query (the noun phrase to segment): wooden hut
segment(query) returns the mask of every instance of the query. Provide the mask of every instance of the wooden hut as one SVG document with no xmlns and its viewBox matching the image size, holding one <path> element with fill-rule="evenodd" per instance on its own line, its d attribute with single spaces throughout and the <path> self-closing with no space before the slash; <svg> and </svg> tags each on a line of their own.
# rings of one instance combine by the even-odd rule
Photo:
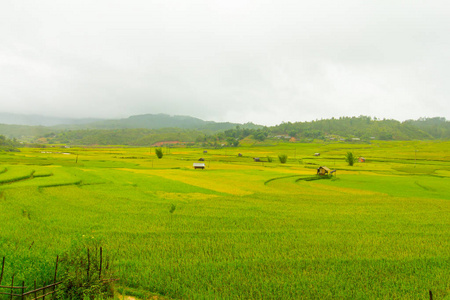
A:
<svg viewBox="0 0 450 300">
<path fill-rule="evenodd" d="M 314 153 L 314 156 L 320 156 L 320 153 Z"/>
<path fill-rule="evenodd" d="M 255 162 L 260 162 L 261 161 L 259 157 L 255 157 L 253 158 Z"/>
<path fill-rule="evenodd" d="M 193 163 L 194 170 L 195 169 L 204 169 L 205 167 L 205 163 Z"/>
<path fill-rule="evenodd" d="M 328 175 L 331 171 L 328 167 L 324 166 L 320 166 L 317 170 L 317 175 Z"/>
</svg>

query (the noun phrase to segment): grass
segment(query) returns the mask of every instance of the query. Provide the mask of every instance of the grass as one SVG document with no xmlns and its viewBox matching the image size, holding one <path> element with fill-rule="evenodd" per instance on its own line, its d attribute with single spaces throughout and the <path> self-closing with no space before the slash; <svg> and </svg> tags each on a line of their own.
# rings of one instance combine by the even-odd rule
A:
<svg viewBox="0 0 450 300">
<path fill-rule="evenodd" d="M 32 173 L 46 176 L 0 185 L 0 256 L 6 256 L 5 278 L 9 281 L 14 270 L 18 282 L 51 278 L 55 257 L 79 247 L 103 247 L 106 254 L 113 262 L 120 288 L 136 295 L 162 295 L 166 298 L 183 299 L 414 299 L 427 297 L 430 289 L 437 300 L 450 297 L 450 195 L 447 188 L 450 176 L 449 143 L 433 142 L 377 142 L 371 145 L 331 144 L 281 144 L 277 146 L 210 149 L 206 155 L 202 149 L 173 149 L 160 160 L 156 159 L 152 149 L 136 148 L 71 149 L 80 156 L 75 164 L 75 155 L 62 155 L 63 149 L 55 149 L 52 154 L 29 148 L 9 156 L 2 155 L 0 169 L 7 168 L 0 178 L 8 174 L 15 178 Z M 337 177 L 328 180 L 305 181 L 297 179 L 314 177 L 320 164 L 336 170 Z M 280 151 L 290 157 L 285 165 L 277 161 L 260 163 L 253 161 L 252 157 L 276 156 Z M 348 167 L 343 158 L 348 150 L 366 158 L 367 162 Z M 191 165 L 201 157 L 205 158 L 207 170 L 194 170 Z M 414 161 L 414 146 L 421 150 Z M 314 152 L 321 152 L 321 157 L 313 157 Z"/>
</svg>

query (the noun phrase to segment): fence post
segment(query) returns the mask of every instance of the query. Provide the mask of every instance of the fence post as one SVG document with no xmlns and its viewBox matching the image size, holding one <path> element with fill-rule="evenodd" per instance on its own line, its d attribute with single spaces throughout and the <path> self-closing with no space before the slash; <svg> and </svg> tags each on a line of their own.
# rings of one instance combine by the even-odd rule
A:
<svg viewBox="0 0 450 300">
<path fill-rule="evenodd" d="M 0 276 L 0 284 L 1 284 L 3 276 L 4 270 L 5 261 L 5 257 L 3 257 L 2 268 Z"/>
<path fill-rule="evenodd" d="M 43 300 L 45 300 L 45 290 L 47 289 L 44 288 L 42 291 L 43 296 L 42 299 Z M 45 280 L 43 285 L 45 288 L 46 284 L 46 281 Z"/>
<path fill-rule="evenodd" d="M 57 275 L 58 265 L 59 257 L 57 254 L 55 269 L 53 284 L 55 284 L 56 284 Z M 52 290 L 52 299 L 54 299 L 55 294 L 55 290 L 56 286 L 54 285 L 53 285 Z"/>
<path fill-rule="evenodd" d="M 89 283 L 90 279 L 89 276 L 90 278 L 90 252 L 88 247 L 87 252 L 87 257 L 88 261 L 87 268 L 87 280 Z"/>
<path fill-rule="evenodd" d="M 34 290 L 35 290 L 34 294 L 34 298 L 37 299 L 37 295 L 36 288 L 37 290 L 36 280 L 34 280 Z"/>
<path fill-rule="evenodd" d="M 14 284 L 14 273 L 12 276 L 11 290 L 11 294 L 9 295 L 11 295 L 10 299 L 12 300 L 13 298 L 13 292 L 14 288 L 13 290 Z"/>
<path fill-rule="evenodd" d="M 430 300 L 433 300 L 433 295 L 431 290 L 429 290 L 429 294 Z"/>
<path fill-rule="evenodd" d="M 23 300 L 24 299 L 25 287 L 25 283 L 26 282 L 22 281 L 22 287 L 21 291 L 22 291 L 21 299 Z"/>
<path fill-rule="evenodd" d="M 100 259 L 99 274 L 99 279 L 101 279 L 102 265 L 102 247 L 100 247 Z"/>
</svg>

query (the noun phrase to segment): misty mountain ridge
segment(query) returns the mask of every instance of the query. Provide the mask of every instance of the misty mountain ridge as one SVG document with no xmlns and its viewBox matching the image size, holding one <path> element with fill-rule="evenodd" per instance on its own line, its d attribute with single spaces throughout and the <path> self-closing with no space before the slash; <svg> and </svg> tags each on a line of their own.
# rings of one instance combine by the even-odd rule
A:
<svg viewBox="0 0 450 300">
<path fill-rule="evenodd" d="M 57 130 L 70 130 L 93 129 L 135 129 L 139 128 L 146 129 L 175 128 L 193 129 L 211 131 L 217 131 L 231 129 L 239 125 L 245 128 L 255 129 L 264 127 L 263 126 L 250 123 L 243 124 L 227 122 L 223 122 L 205 121 L 195 117 L 163 114 L 152 114 L 134 115 L 127 118 L 119 119 L 105 119 L 85 118 L 79 119 L 73 118 L 51 117 L 36 115 L 31 115 L 4 113 L 0 113 L 0 124 L 13 125 L 40 126 L 45 126 Z"/>
<path fill-rule="evenodd" d="M 4 113 L 0 112 L 0 124 L 15 125 L 40 126 L 53 126 L 65 124 L 69 125 L 80 124 L 85 124 L 95 122 L 102 119 L 96 118 L 72 118 L 54 117 L 38 115 L 33 115 L 8 113 Z"/>
<path fill-rule="evenodd" d="M 278 125 L 267 127 L 251 123 L 241 124 L 225 122 L 204 121 L 195 117 L 185 116 L 172 116 L 165 114 L 150 114 L 136 115 L 121 119 L 100 120 L 84 119 L 69 119 L 35 116 L 28 118 L 27 122 L 35 121 L 41 124 L 50 124 L 64 120 L 66 124 L 53 126 L 29 125 L 7 125 L 3 124 L 8 118 L 1 119 L 5 114 L 0 115 L 0 134 L 10 138 L 16 138 L 26 142 L 31 142 L 44 138 L 41 142 L 80 144 L 103 144 L 147 145 L 156 142 L 172 140 L 188 142 L 215 143 L 225 139 L 230 143 L 245 137 L 250 136 L 257 140 L 263 140 L 269 137 L 293 137 L 300 140 L 321 139 L 354 138 L 364 140 L 376 139 L 387 140 L 409 140 L 450 139 L 450 122 L 443 118 L 421 118 L 417 120 L 408 120 L 403 122 L 387 119 L 378 119 L 364 116 L 354 117 L 345 117 L 317 120 L 309 122 L 284 122 Z M 18 123 L 24 120 L 20 115 L 15 115 L 19 117 L 11 121 Z"/>
</svg>

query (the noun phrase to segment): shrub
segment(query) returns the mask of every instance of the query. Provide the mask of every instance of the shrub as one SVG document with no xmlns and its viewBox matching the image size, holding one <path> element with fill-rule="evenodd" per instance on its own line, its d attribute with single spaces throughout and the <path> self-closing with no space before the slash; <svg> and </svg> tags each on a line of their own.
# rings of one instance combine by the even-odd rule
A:
<svg viewBox="0 0 450 300">
<path fill-rule="evenodd" d="M 112 297 L 114 293 L 112 278 L 113 274 L 111 270 L 111 260 L 102 255 L 101 247 L 90 248 L 86 249 L 76 247 L 62 256 L 60 260 L 60 264 L 62 273 L 62 283 L 58 289 L 57 293 L 58 299 L 103 299 Z"/>
<path fill-rule="evenodd" d="M 267 155 L 267 160 L 268 162 L 272 162 L 273 161 L 272 157 L 268 156 Z"/>
<path fill-rule="evenodd" d="M 349 166 L 353 166 L 354 162 L 358 161 L 356 160 L 358 159 L 354 156 L 352 152 L 347 152 L 347 154 L 345 156 L 345 160 L 348 164 Z"/>
<path fill-rule="evenodd" d="M 159 160 L 160 159 L 163 157 L 163 152 L 162 148 L 155 148 L 155 153 Z"/>
<path fill-rule="evenodd" d="M 281 163 L 283 164 L 287 162 L 287 160 L 288 156 L 285 154 L 282 154 L 278 155 L 278 156 L 280 163 Z"/>
</svg>

